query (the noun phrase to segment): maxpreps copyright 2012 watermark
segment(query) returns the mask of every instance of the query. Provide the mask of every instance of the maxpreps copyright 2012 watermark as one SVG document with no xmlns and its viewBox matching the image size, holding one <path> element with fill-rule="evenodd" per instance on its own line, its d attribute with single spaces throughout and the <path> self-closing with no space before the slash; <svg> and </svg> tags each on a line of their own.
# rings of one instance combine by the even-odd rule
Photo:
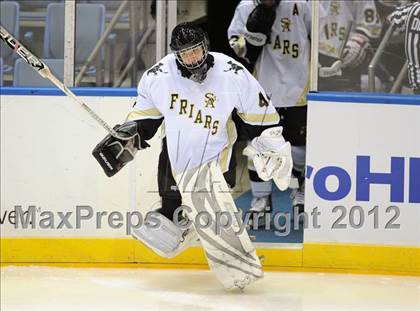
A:
<svg viewBox="0 0 420 311">
<path fill-rule="evenodd" d="M 203 229 L 212 227 L 216 235 L 227 229 L 232 229 L 236 234 L 240 234 L 246 229 L 273 231 L 276 236 L 288 236 L 292 230 L 299 230 L 303 225 L 303 228 L 321 229 L 322 224 L 332 230 L 359 229 L 368 226 L 374 229 L 401 229 L 398 220 L 401 211 L 397 206 L 391 205 L 385 208 L 381 208 L 377 205 L 370 208 L 364 208 L 357 205 L 347 208 L 341 205 L 337 205 L 330 209 L 316 207 L 301 213 L 296 209 L 292 212 L 266 212 L 258 214 L 251 214 L 247 212 L 238 211 L 234 213 L 221 211 L 210 213 L 206 211 L 202 211 L 195 214 L 194 223 L 196 227 Z M 120 229 L 124 228 L 127 235 L 131 234 L 133 229 L 137 229 L 144 225 L 153 228 L 159 228 L 160 220 L 156 217 L 157 212 L 142 213 L 138 211 L 131 211 L 123 213 L 118 211 L 96 211 L 90 205 L 77 205 L 74 211 L 65 212 L 42 210 L 32 204 L 25 209 L 18 205 L 11 211 L 5 211 L 2 215 L 1 224 L 3 224 L 7 215 L 10 223 L 16 228 L 57 230 L 70 229 L 83 229 L 88 226 L 92 229 L 92 221 L 95 229 L 101 229 L 107 227 L 111 229 Z M 181 228 L 187 228 L 192 225 L 191 220 L 187 221 L 179 216 L 192 211 L 190 207 L 184 205 L 176 209 L 174 220 L 175 224 Z M 327 213 L 331 214 L 321 219 L 322 215 Z M 258 227 L 259 222 L 263 223 L 263 227 Z M 252 223 L 249 227 L 250 219 Z"/>
</svg>

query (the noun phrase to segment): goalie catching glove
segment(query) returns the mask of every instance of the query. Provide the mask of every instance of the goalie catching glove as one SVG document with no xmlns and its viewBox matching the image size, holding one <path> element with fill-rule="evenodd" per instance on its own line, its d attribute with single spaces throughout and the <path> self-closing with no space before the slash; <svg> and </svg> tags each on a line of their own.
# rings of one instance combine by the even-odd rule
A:
<svg viewBox="0 0 420 311">
<path fill-rule="evenodd" d="M 108 177 L 115 175 L 119 171 L 129 162 L 133 160 L 135 155 L 138 150 L 143 149 L 149 146 L 146 142 L 142 141 L 137 129 L 137 123 L 133 121 L 124 123 L 123 125 L 117 125 L 113 128 L 120 136 L 130 138 L 129 140 L 121 140 L 116 138 L 109 134 L 95 147 L 92 153 L 95 158 L 99 163 Z"/>
<path fill-rule="evenodd" d="M 249 145 L 244 149 L 243 154 L 247 156 L 252 160 L 259 177 L 265 181 L 272 179 L 280 190 L 285 190 L 289 187 L 292 169 L 293 165 L 291 153 L 291 147 L 290 143 L 285 141 L 282 135 L 283 127 L 275 127 L 264 130 L 260 136 L 253 139 Z"/>
</svg>

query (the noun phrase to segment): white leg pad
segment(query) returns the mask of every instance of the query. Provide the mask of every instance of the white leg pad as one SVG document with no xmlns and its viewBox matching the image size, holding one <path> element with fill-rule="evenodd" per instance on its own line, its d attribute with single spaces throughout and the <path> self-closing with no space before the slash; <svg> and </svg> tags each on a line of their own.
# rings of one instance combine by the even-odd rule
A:
<svg viewBox="0 0 420 311">
<path fill-rule="evenodd" d="M 187 215 L 193 222 L 205 252 L 211 270 L 215 273 L 216 277 L 223 285 L 226 289 L 243 288 L 255 281 L 263 277 L 262 267 L 253 245 L 246 230 L 241 231 L 243 224 L 238 210 L 235 205 L 220 168 L 214 161 L 203 165 L 199 168 L 190 170 L 183 174 L 177 175 L 178 186 L 181 192 L 184 205 L 190 207 L 191 211 Z M 223 228 L 216 228 L 216 223 L 221 223 L 220 218 L 216 222 L 216 214 L 220 215 L 223 213 L 229 213 L 232 224 Z M 199 212 L 209 215 L 211 218 L 210 226 L 206 227 L 201 226 L 195 222 Z"/>
<path fill-rule="evenodd" d="M 187 229 L 182 229 L 160 213 L 154 212 L 152 221 L 153 227 L 150 226 L 151 213 L 147 215 L 144 223 L 140 228 L 133 229 L 132 236 L 136 239 L 144 243 L 148 247 L 159 255 L 166 258 L 170 258 L 174 257 L 191 245 L 193 241 L 197 240 L 197 235 L 193 226 Z"/>
</svg>

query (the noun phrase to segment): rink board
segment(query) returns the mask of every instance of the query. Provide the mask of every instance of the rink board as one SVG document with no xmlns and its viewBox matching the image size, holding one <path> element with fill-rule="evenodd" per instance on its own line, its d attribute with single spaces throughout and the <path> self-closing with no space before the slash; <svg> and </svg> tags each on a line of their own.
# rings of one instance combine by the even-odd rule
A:
<svg viewBox="0 0 420 311">
<path fill-rule="evenodd" d="M 307 159 L 305 209 L 308 214 L 318 212 L 317 225 L 311 224 L 305 231 L 305 242 L 359 243 L 378 245 L 395 245 L 420 247 L 420 230 L 418 224 L 420 217 L 420 96 L 409 96 L 357 94 L 323 93 L 309 95 Z"/>
<path fill-rule="evenodd" d="M 168 260 L 159 257 L 137 242 L 127 237 L 124 226 L 116 230 L 104 224 L 98 229 L 93 222 L 84 222 L 80 229 L 30 229 L 15 228 L 10 212 L 17 204 L 23 207 L 35 206 L 36 216 L 45 211 L 62 212 L 74 212 L 75 206 L 89 206 L 96 212 L 110 213 L 115 212 L 125 213 L 136 210 L 145 211 L 152 208 L 158 200 L 157 185 L 157 158 L 160 150 L 159 135 L 152 140 L 150 149 L 140 154 L 134 162 L 113 178 L 107 179 L 91 155 L 85 156 L 107 134 L 81 108 L 55 90 L 39 90 L 23 89 L 16 91 L 3 87 L 1 101 L 1 159 L 2 163 L 1 180 L 1 263 L 135 263 L 177 266 L 207 266 L 201 247 L 193 247 L 174 259 Z M 386 232 L 370 232 L 368 227 L 360 230 L 337 230 L 332 233 L 324 229 L 305 228 L 303 245 L 290 245 L 262 244 L 258 245 L 259 254 L 266 256 L 265 266 L 270 269 L 296 268 L 301 269 L 319 268 L 372 271 L 420 273 L 420 256 L 419 239 L 412 236 L 420 232 L 412 227 L 413 219 L 418 219 L 419 204 L 408 204 L 410 214 L 404 214 L 401 230 L 391 235 Z M 81 89 L 75 91 L 109 124 L 121 123 L 135 100 L 135 89 L 112 90 L 95 88 L 91 90 Z M 340 125 L 344 123 L 349 114 L 342 115 L 338 108 L 345 104 L 319 98 L 315 94 L 310 96 L 308 128 L 308 164 L 321 167 L 334 165 L 333 159 L 325 156 L 329 152 L 325 149 L 317 153 L 313 143 L 318 144 L 318 139 L 310 134 L 329 124 L 320 118 L 313 118 L 324 105 L 331 105 L 338 113 L 332 120 Z M 419 140 L 418 122 L 413 125 L 394 118 L 392 123 L 396 129 L 403 127 Z M 307 206 L 326 204 L 317 198 L 311 187 L 307 187 Z M 419 146 L 411 143 L 414 153 L 401 149 L 401 156 L 420 157 Z M 419 106 L 405 105 L 415 108 L 406 115 L 419 117 Z M 333 131 L 339 136 L 342 129 L 348 135 L 356 134 L 341 127 Z M 339 160 L 345 157 L 340 154 L 341 146 L 335 155 Z M 373 142 L 377 134 L 381 137 L 382 133 L 371 132 Z M 378 103 L 371 108 L 382 110 L 382 105 Z M 376 121 L 380 122 L 382 113 L 378 111 Z M 347 163 L 336 163 L 347 169 Z M 329 220 L 322 215 L 320 220 Z M 376 199 L 372 191 L 372 202 Z"/>
<path fill-rule="evenodd" d="M 131 239 L 116 239 L 108 238 L 104 239 L 90 238 L 1 238 L 1 263 L 6 265 L 39 263 L 63 266 L 86 264 L 87 266 L 109 264 L 124 264 L 128 266 L 136 264 L 159 268 L 208 268 L 202 247 L 193 247 L 185 251 L 177 257 L 170 259 L 161 258 L 139 243 Z M 276 247 L 264 245 L 258 245 L 257 250 L 258 256 L 265 256 L 264 267 L 268 270 L 319 271 L 397 274 L 420 275 L 420 249 L 412 247 L 332 243 L 304 243 L 303 248 L 291 247 Z"/>
</svg>

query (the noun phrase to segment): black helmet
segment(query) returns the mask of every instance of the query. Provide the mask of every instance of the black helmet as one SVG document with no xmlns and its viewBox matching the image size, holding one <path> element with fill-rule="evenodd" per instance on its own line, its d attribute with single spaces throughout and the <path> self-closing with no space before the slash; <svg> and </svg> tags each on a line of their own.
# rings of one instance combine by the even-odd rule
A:
<svg viewBox="0 0 420 311">
<path fill-rule="evenodd" d="M 402 6 L 408 4 L 409 1 L 399 0 L 378 0 L 374 2 L 376 3 L 375 4 L 378 12 L 381 17 L 386 17 L 392 13 L 397 7 Z"/>
<path fill-rule="evenodd" d="M 171 38 L 170 46 L 174 53 L 179 64 L 190 72 L 194 81 L 195 79 L 194 75 L 199 75 L 197 82 L 201 82 L 205 78 L 207 70 L 205 64 L 209 51 L 209 44 L 207 34 L 200 28 L 190 22 L 179 23 L 173 30 Z"/>
<path fill-rule="evenodd" d="M 268 1 L 266 0 L 256 0 L 256 4 L 258 5 L 262 4 L 260 5 L 266 5 L 268 7 L 278 6 L 281 0 Z"/>
<path fill-rule="evenodd" d="M 378 0 L 377 2 L 382 5 L 386 7 L 396 8 L 396 7 L 404 5 L 408 3 L 410 1 L 398 0 Z"/>
</svg>

